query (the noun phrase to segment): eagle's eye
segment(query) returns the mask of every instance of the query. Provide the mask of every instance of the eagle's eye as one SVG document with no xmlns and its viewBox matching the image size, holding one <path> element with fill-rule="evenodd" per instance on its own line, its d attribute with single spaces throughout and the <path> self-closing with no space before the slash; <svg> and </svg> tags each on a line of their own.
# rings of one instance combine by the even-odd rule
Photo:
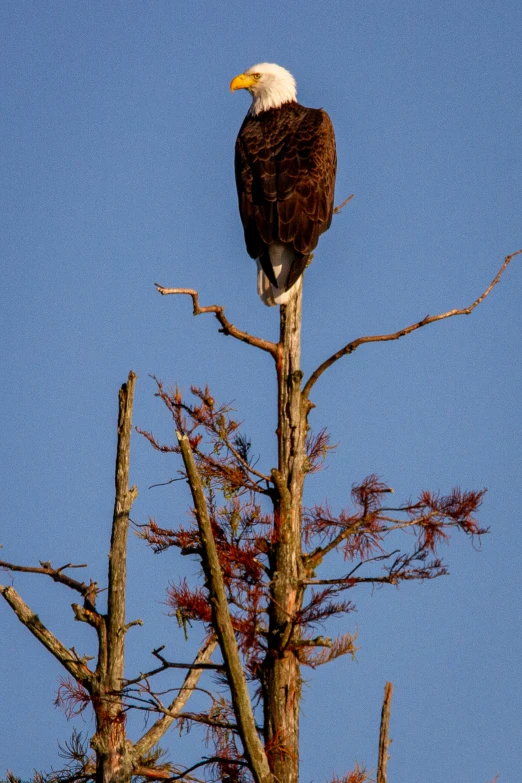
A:
<svg viewBox="0 0 522 783">
<path fill-rule="evenodd" d="M 259 80 L 261 78 L 261 74 L 259 73 L 255 73 L 252 75 L 255 80 Z"/>
</svg>

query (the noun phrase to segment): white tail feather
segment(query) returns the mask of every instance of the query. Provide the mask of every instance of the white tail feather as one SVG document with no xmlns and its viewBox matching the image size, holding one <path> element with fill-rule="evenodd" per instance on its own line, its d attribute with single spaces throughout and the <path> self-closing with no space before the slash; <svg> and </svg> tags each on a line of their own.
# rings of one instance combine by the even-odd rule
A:
<svg viewBox="0 0 522 783">
<path fill-rule="evenodd" d="M 292 265 L 294 258 L 294 253 L 293 249 L 285 245 L 275 243 L 269 247 L 270 260 L 273 269 L 275 278 L 278 284 L 277 286 L 272 285 L 264 273 L 259 260 L 257 260 L 258 272 L 258 293 L 263 301 L 267 306 L 271 306 L 287 304 L 290 299 L 296 294 L 301 284 L 301 277 L 295 282 L 289 290 L 285 290 L 286 284 Z"/>
</svg>

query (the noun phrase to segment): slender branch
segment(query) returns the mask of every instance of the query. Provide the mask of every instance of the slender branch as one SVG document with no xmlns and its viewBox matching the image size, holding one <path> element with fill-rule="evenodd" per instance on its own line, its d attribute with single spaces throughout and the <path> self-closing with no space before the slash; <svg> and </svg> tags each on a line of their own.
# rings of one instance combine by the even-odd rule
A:
<svg viewBox="0 0 522 783">
<path fill-rule="evenodd" d="M 346 204 L 352 200 L 354 196 L 354 194 L 352 194 L 347 198 L 340 204 L 334 208 L 332 213 L 333 215 L 338 214 L 340 213 Z"/>
<path fill-rule="evenodd" d="M 167 765 L 162 768 L 158 767 L 137 766 L 133 771 L 133 777 L 137 776 L 145 778 L 152 781 L 156 780 L 165 782 L 173 780 L 172 775 L 173 770 L 170 765 Z M 181 779 L 188 782 L 186 783 L 206 783 L 200 779 L 184 772 Z"/>
<path fill-rule="evenodd" d="M 204 714 L 186 712 L 182 712 L 179 716 L 180 719 L 192 721 L 213 727 L 223 728 L 224 729 L 237 732 L 238 728 L 237 724 L 211 717 Z M 258 731 L 262 731 L 262 727 L 258 725 Z"/>
<path fill-rule="evenodd" d="M 397 580 L 397 576 L 391 575 L 372 577 L 353 577 L 347 576 L 343 578 L 321 579 L 305 579 L 302 583 L 307 586 L 334 585 L 348 589 L 352 587 L 356 584 L 367 583 L 388 583 L 395 584 Z"/>
<path fill-rule="evenodd" d="M 361 337 L 349 343 L 326 360 L 311 375 L 303 389 L 303 397 L 307 399 L 313 386 L 322 374 L 337 361 L 344 356 L 353 353 L 361 344 L 396 340 L 418 329 L 438 321 L 458 315 L 468 315 L 484 300 L 499 281 L 503 273 L 513 258 L 522 253 L 522 248 L 506 257 L 498 273 L 486 289 L 469 307 L 451 310 L 434 316 L 428 316 L 417 322 L 394 333 Z"/>
<path fill-rule="evenodd" d="M 201 461 L 214 468 L 222 474 L 227 475 L 233 474 L 234 470 L 228 466 L 213 458 L 198 449 L 194 449 L 194 452 Z M 259 484 L 252 479 L 249 475 L 244 475 L 243 479 L 246 489 L 266 495 L 270 494 L 269 490 L 259 487 Z M 226 438 L 223 439 L 226 445 L 236 458 L 242 463 L 246 470 L 250 470 L 261 478 L 263 481 L 270 482 L 271 478 L 254 470 L 241 458 L 239 454 L 236 455 L 235 451 Z"/>
<path fill-rule="evenodd" d="M 28 629 L 51 653 L 75 679 L 88 689 L 92 681 L 93 675 L 83 659 L 63 645 L 47 628 L 23 600 L 13 587 L 0 585 L 0 592 L 11 607 L 19 619 Z"/>
<path fill-rule="evenodd" d="M 244 766 L 248 766 L 247 762 L 242 759 L 232 759 L 224 757 L 214 756 L 212 757 L 207 757 L 190 767 L 182 773 L 178 775 L 169 778 L 169 781 L 177 781 L 182 779 L 190 772 L 202 766 L 217 763 L 235 765 Z"/>
<path fill-rule="evenodd" d="M 196 658 L 194 662 L 188 664 L 182 663 L 168 662 L 161 654 L 161 652 L 164 648 L 164 644 L 163 646 L 152 651 L 152 654 L 160 660 L 164 668 L 199 669 L 207 669 L 221 671 L 225 670 L 222 664 L 209 663 L 206 659 L 199 660 Z"/>
<path fill-rule="evenodd" d="M 325 555 L 334 550 L 347 538 L 367 521 L 366 517 L 363 517 L 341 531 L 327 544 L 321 547 L 317 547 L 309 554 L 303 557 L 303 560 L 308 571 L 313 571 L 320 565 Z"/>
<path fill-rule="evenodd" d="M 125 635 L 132 627 L 139 626 L 143 626 L 144 623 L 142 619 L 137 619 L 128 623 L 123 627 L 122 631 Z"/>
<path fill-rule="evenodd" d="M 385 686 L 380 728 L 378 764 L 377 773 L 377 783 L 387 783 L 387 765 L 389 758 L 388 750 L 391 743 L 389 736 L 389 727 L 391 706 L 393 689 L 393 683 L 387 682 Z"/>
<path fill-rule="evenodd" d="M 225 667 L 221 664 L 217 664 L 201 661 L 197 657 L 193 663 L 187 663 L 169 662 L 159 654 L 160 650 L 164 648 L 164 646 L 152 652 L 152 654 L 158 657 L 162 664 L 154 669 L 144 673 L 133 679 L 125 680 L 125 687 L 133 685 L 148 679 L 169 669 L 211 670 L 212 671 L 224 671 Z"/>
<path fill-rule="evenodd" d="M 153 692 L 148 681 L 136 688 L 125 687 L 124 695 L 126 702 L 125 707 L 125 711 L 133 710 L 172 716 L 176 720 L 182 716 L 182 713 L 173 712 L 161 702 L 160 696 L 174 692 L 180 693 L 183 689 L 183 686 L 178 688 L 169 688 L 165 691 Z M 196 686 L 190 691 L 201 693 L 209 697 L 211 701 L 215 701 L 215 695 L 206 689 Z M 146 697 L 142 695 L 136 695 L 145 693 L 150 695 Z"/>
<path fill-rule="evenodd" d="M 235 448 L 230 442 L 226 436 L 223 436 L 226 446 L 231 452 L 237 461 L 244 467 L 246 471 L 269 483 L 271 482 L 271 477 L 258 471 L 245 460 L 241 456 Z"/>
<path fill-rule="evenodd" d="M 310 639 L 305 638 L 293 643 L 293 646 L 297 648 L 301 647 L 305 648 L 314 647 L 331 648 L 333 647 L 333 643 L 332 639 L 328 637 L 319 636 L 314 638 Z"/>
<path fill-rule="evenodd" d="M 351 586 L 357 582 L 368 581 L 368 578 L 353 577 L 353 574 L 364 565 L 374 562 L 380 562 L 389 559 L 400 551 L 398 549 L 391 552 L 382 554 L 362 560 L 347 574 L 343 577 L 326 579 L 316 578 L 306 578 L 301 580 L 301 584 L 309 586 L 310 585 L 326 585 L 347 584 Z M 370 581 L 375 581 L 370 578 L 369 577 Z"/>
<path fill-rule="evenodd" d="M 229 335 L 269 353 L 276 359 L 278 352 L 278 347 L 276 343 L 257 337 L 239 329 L 232 324 L 224 315 L 224 307 L 215 305 L 201 307 L 199 304 L 199 296 L 197 291 L 193 289 L 183 288 L 167 288 L 155 283 L 158 292 L 163 295 L 173 295 L 178 294 L 191 296 L 193 301 L 193 314 L 196 315 L 207 313 L 213 313 L 223 328 L 221 330 L 225 335 Z"/>
<path fill-rule="evenodd" d="M 230 731 L 238 732 L 238 724 L 227 721 L 211 717 L 203 713 L 180 712 L 171 710 L 167 707 L 164 707 L 156 695 L 151 693 L 150 697 L 146 699 L 135 695 L 130 696 L 134 702 L 143 702 L 142 706 L 134 703 L 127 705 L 127 710 L 132 710 L 145 712 L 149 713 L 153 712 L 172 717 L 173 720 L 184 721 L 190 721 L 212 727 L 221 728 Z M 258 731 L 262 731 L 263 727 L 258 725 Z"/>
<path fill-rule="evenodd" d="M 136 766 L 133 770 L 133 778 L 137 776 L 145 778 L 152 781 L 156 780 L 165 782 L 173 780 L 172 775 L 174 770 L 171 765 L 167 764 L 162 767 L 149 767 L 141 765 Z M 191 783 L 206 783 L 200 779 L 190 775 L 189 776 L 185 771 L 179 779 L 185 780 Z"/>
<path fill-rule="evenodd" d="M 150 750 L 161 738 L 179 715 L 196 686 L 203 671 L 201 668 L 197 669 L 193 667 L 186 677 L 182 687 L 178 694 L 168 708 L 168 713 L 159 718 L 154 724 L 141 738 L 135 745 L 135 752 L 142 756 Z M 196 656 L 194 663 L 195 666 L 204 664 L 208 662 L 217 644 L 215 637 L 211 637 L 202 647 Z"/>
<path fill-rule="evenodd" d="M 47 575 L 56 582 L 64 585 L 80 593 L 91 605 L 90 609 L 94 609 L 97 592 L 97 583 L 91 581 L 89 585 L 74 579 L 63 573 L 66 569 L 77 568 L 85 568 L 87 564 L 67 564 L 59 568 L 54 569 L 49 561 L 44 562 L 40 560 L 40 567 L 21 566 L 4 561 L 0 561 L 0 568 L 15 572 L 31 573 Z"/>
<path fill-rule="evenodd" d="M 256 783 L 274 783 L 267 757 L 258 735 L 245 675 L 242 667 L 225 591 L 224 581 L 210 520 L 201 478 L 198 472 L 188 437 L 176 432 L 191 491 L 203 548 L 202 563 L 208 585 L 213 623 L 218 639 L 227 673 L 227 678 L 231 693 L 234 710 L 243 747 Z"/>
<path fill-rule="evenodd" d="M 162 769 L 157 767 L 148 767 L 139 765 L 133 769 L 133 776 L 139 776 L 150 780 L 169 781 L 172 777 L 172 770 L 166 768 Z"/>
</svg>

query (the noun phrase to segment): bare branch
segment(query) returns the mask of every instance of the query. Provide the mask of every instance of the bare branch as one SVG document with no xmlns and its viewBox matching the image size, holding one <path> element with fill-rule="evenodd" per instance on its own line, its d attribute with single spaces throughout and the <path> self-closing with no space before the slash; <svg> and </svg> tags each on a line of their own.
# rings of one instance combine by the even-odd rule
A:
<svg viewBox="0 0 522 783">
<path fill-rule="evenodd" d="M 391 705 L 393 689 L 393 683 L 387 682 L 385 686 L 380 728 L 378 764 L 377 773 L 377 783 L 387 783 L 387 765 L 389 758 L 388 750 L 391 742 L 389 738 L 389 728 Z"/>
<path fill-rule="evenodd" d="M 420 321 L 391 334 L 373 335 L 359 338 L 349 343 L 331 356 L 320 365 L 309 378 L 303 389 L 303 397 L 307 399 L 313 386 L 319 378 L 328 368 L 345 355 L 352 354 L 361 344 L 396 340 L 420 328 L 441 320 L 458 315 L 468 315 L 484 300 L 499 281 L 503 273 L 513 258 L 522 253 L 522 248 L 506 257 L 498 273 L 483 293 L 467 308 L 453 309 L 434 316 L 427 316 Z"/>
<path fill-rule="evenodd" d="M 226 595 L 223 576 L 209 516 L 204 491 L 194 458 L 188 437 L 176 432 L 191 491 L 203 548 L 202 563 L 208 585 L 213 620 L 227 673 L 227 678 L 231 693 L 235 715 L 244 751 L 256 783 L 273 783 L 273 779 L 265 752 L 258 735 L 244 671 L 242 667 Z"/>
<path fill-rule="evenodd" d="M 221 664 L 216 664 L 201 660 L 198 660 L 197 656 L 193 663 L 180 663 L 167 661 L 164 657 L 160 655 L 160 651 L 165 648 L 162 646 L 151 653 L 161 661 L 161 665 L 150 671 L 141 674 L 137 677 L 129 680 L 125 680 L 125 686 L 136 684 L 152 677 L 169 669 L 211 670 L 214 671 L 224 671 L 224 666 Z"/>
<path fill-rule="evenodd" d="M 366 583 L 390 583 L 395 584 L 397 580 L 393 575 L 380 575 L 382 576 L 370 577 L 354 577 L 348 576 L 339 578 L 323 579 L 305 579 L 302 583 L 307 586 L 337 586 L 348 589 L 353 587 L 355 584 Z"/>
<path fill-rule="evenodd" d="M 219 763 L 220 764 L 224 764 L 244 766 L 248 766 L 246 761 L 242 759 L 232 759 L 224 757 L 214 756 L 212 757 L 207 757 L 185 770 L 184 772 L 169 778 L 169 781 L 177 781 L 182 779 L 190 772 L 202 766 Z"/>
<path fill-rule="evenodd" d="M 183 288 L 167 288 L 155 283 L 158 292 L 163 295 L 173 295 L 178 294 L 191 296 L 193 301 L 193 314 L 196 315 L 207 313 L 213 313 L 223 328 L 220 331 L 226 335 L 229 335 L 269 353 L 275 358 L 278 356 L 278 345 L 270 341 L 262 339 L 241 330 L 234 326 L 224 315 L 224 307 L 215 305 L 201 307 L 199 304 L 199 296 L 197 291 L 193 289 Z"/>
<path fill-rule="evenodd" d="M 143 626 L 143 623 L 144 624 L 142 619 L 137 619 L 135 620 L 130 622 L 125 625 L 122 630 L 125 635 L 130 629 L 131 628 L 137 626 Z"/>
<path fill-rule="evenodd" d="M 0 592 L 11 607 L 19 619 L 28 629 L 51 653 L 67 670 L 70 674 L 88 690 L 92 681 L 93 674 L 86 664 L 85 660 L 79 657 L 75 652 L 68 649 L 46 628 L 39 618 L 27 605 L 13 587 L 0 585 Z"/>
<path fill-rule="evenodd" d="M 250 471 L 260 477 L 260 479 L 268 483 L 271 482 L 271 478 L 252 469 L 247 462 L 243 460 L 230 443 L 226 437 L 222 434 L 223 441 L 234 457 L 241 464 L 245 471 Z M 221 474 L 232 473 L 230 469 L 227 471 L 225 464 L 221 461 L 214 459 L 210 456 L 195 447 L 194 452 L 200 460 L 210 466 L 214 466 Z M 244 483 L 244 488 L 251 491 L 266 495 L 270 495 L 270 490 L 262 488 L 246 473 L 242 476 Z"/>
<path fill-rule="evenodd" d="M 217 644 L 215 637 L 211 637 L 205 643 L 198 653 L 195 659 L 190 672 L 187 674 L 182 687 L 178 694 L 168 708 L 168 713 L 159 718 L 147 732 L 135 745 L 135 752 L 142 756 L 150 750 L 162 737 L 182 711 L 188 699 L 194 690 L 198 682 L 203 670 L 195 667 L 207 664 Z"/>
<path fill-rule="evenodd" d="M 168 781 L 172 779 L 172 769 L 166 767 L 162 768 L 154 767 L 150 767 L 139 765 L 133 769 L 133 776 L 137 776 L 145 778 L 152 781 L 158 780 L 159 781 Z"/>
<path fill-rule="evenodd" d="M 346 539 L 351 535 L 359 528 L 365 524 L 367 520 L 364 516 L 363 518 L 357 520 L 351 525 L 346 527 L 326 545 L 321 547 L 316 547 L 310 554 L 303 556 L 303 561 L 308 571 L 311 572 L 317 568 L 321 563 L 325 555 L 334 550 Z"/>
<path fill-rule="evenodd" d="M 169 662 L 161 655 L 161 651 L 164 649 L 164 645 L 152 651 L 152 654 L 160 660 L 164 669 L 172 668 L 189 669 L 207 669 L 220 671 L 224 670 L 224 665 L 211 663 L 206 660 L 199 660 L 196 658 L 194 662 L 189 664 L 181 663 Z"/>
<path fill-rule="evenodd" d="M 334 208 L 332 213 L 333 215 L 338 214 L 340 213 L 346 204 L 352 200 L 354 196 L 354 194 L 352 194 L 347 198 L 340 204 Z"/>
<path fill-rule="evenodd" d="M 97 592 L 97 583 L 91 581 L 89 585 L 74 579 L 63 573 L 63 571 L 73 568 L 85 568 L 87 564 L 81 564 L 75 565 L 70 563 L 56 569 L 54 569 L 49 561 L 40 561 L 40 567 L 21 566 L 4 561 L 0 561 L 0 568 L 15 572 L 42 574 L 51 577 L 55 582 L 60 583 L 80 593 L 91 604 L 91 608 L 94 609 Z"/>
<path fill-rule="evenodd" d="M 233 723 L 206 715 L 203 713 L 198 713 L 182 712 L 179 716 L 180 719 L 192 721 L 213 727 L 222 728 L 228 730 L 237 732 L 238 728 L 237 724 Z M 262 731 L 262 727 L 258 725 L 258 731 Z"/>
<path fill-rule="evenodd" d="M 300 583 L 306 586 L 315 585 L 346 585 L 350 587 L 359 582 L 372 581 L 376 580 L 372 578 L 362 578 L 353 576 L 356 571 L 364 565 L 375 562 L 381 562 L 390 558 L 401 550 L 393 550 L 392 552 L 388 552 L 371 557 L 367 557 L 362 560 L 347 574 L 343 577 L 333 578 L 303 578 Z M 381 582 L 381 577 L 377 579 Z"/>
</svg>

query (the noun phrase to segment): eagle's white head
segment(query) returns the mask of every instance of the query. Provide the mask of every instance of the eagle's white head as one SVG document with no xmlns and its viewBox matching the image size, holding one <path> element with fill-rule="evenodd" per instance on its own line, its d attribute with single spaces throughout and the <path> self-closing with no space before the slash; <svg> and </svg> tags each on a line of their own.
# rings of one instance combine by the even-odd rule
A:
<svg viewBox="0 0 522 783">
<path fill-rule="evenodd" d="M 271 63 L 261 63 L 251 67 L 243 73 L 233 79 L 230 86 L 231 91 L 242 89 L 247 89 L 253 98 L 249 113 L 255 115 L 272 108 L 277 108 L 285 103 L 296 101 L 296 82 L 291 73 L 279 65 Z"/>
</svg>

